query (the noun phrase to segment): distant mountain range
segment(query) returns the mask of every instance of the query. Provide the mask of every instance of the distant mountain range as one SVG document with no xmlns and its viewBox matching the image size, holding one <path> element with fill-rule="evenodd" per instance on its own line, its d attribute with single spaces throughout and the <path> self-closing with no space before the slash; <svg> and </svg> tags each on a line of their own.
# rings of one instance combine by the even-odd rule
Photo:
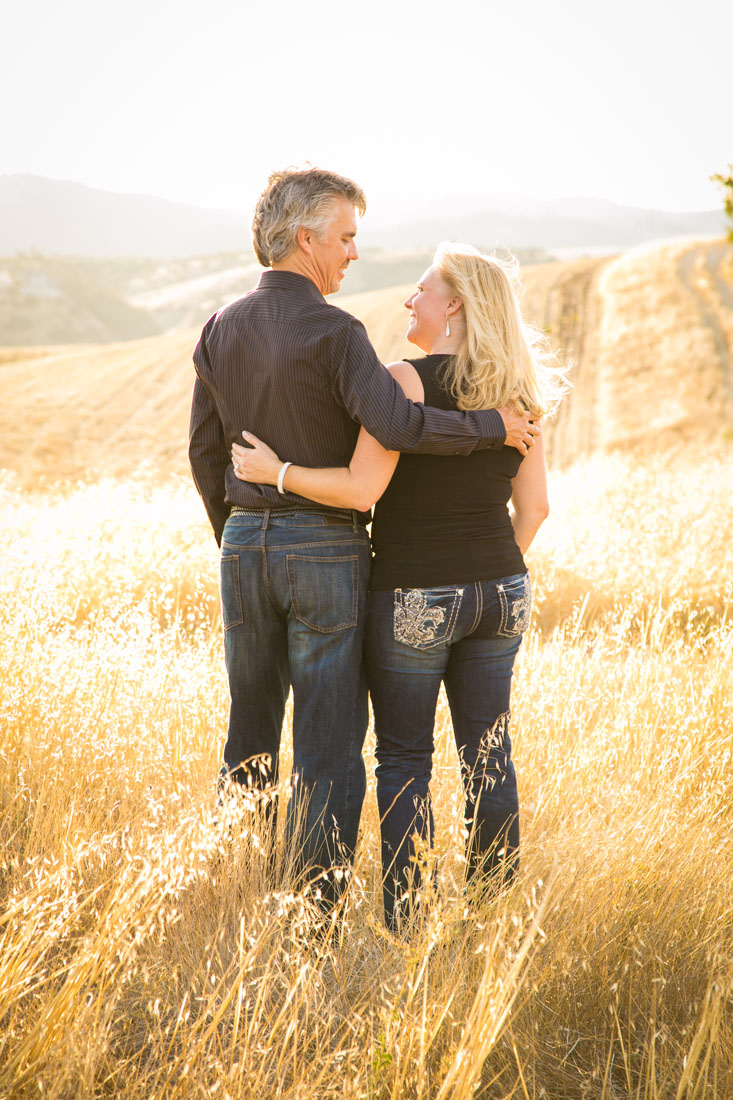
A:
<svg viewBox="0 0 733 1100">
<path fill-rule="evenodd" d="M 145 195 L 117 194 L 76 183 L 29 175 L 0 175 L 0 257 L 35 251 L 45 254 L 99 258 L 145 257 L 169 259 L 243 250 L 250 248 L 250 214 L 207 209 Z M 624 207 L 599 199 L 573 198 L 543 201 L 512 195 L 489 195 L 472 197 L 381 201 L 372 205 L 359 238 L 364 245 L 386 249 L 428 249 L 443 239 L 465 240 L 484 248 L 541 249 L 552 251 L 619 250 L 642 242 L 678 236 L 707 236 L 723 234 L 726 222 L 722 211 L 673 213 Z"/>
<path fill-rule="evenodd" d="M 250 249 L 250 219 L 242 214 L 195 207 L 151 196 L 120 194 L 97 189 L 75 182 L 54 180 L 32 175 L 0 175 L 0 255 L 9 256 L 34 250 L 46 254 L 100 258 L 142 257 L 168 259 Z"/>
<path fill-rule="evenodd" d="M 725 231 L 725 217 L 722 210 L 675 213 L 621 206 L 606 200 L 583 197 L 540 200 L 514 195 L 499 194 L 481 197 L 428 200 L 411 204 L 406 200 L 381 204 L 379 223 L 365 227 L 362 236 L 369 243 L 385 248 L 413 248 L 447 239 L 468 241 L 488 251 L 498 246 L 516 250 L 536 248 L 555 253 L 590 251 L 618 251 L 646 242 L 684 236 L 704 237 L 722 235 Z"/>
</svg>

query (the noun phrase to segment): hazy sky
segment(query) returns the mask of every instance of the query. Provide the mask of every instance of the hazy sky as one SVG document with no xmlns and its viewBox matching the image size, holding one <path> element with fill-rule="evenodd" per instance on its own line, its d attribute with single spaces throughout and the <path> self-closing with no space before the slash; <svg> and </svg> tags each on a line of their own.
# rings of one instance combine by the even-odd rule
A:
<svg viewBox="0 0 733 1100">
<path fill-rule="evenodd" d="M 590 0 L 500 0 L 363 0 L 358 5 L 347 0 L 207 0 L 127 0 L 109 5 L 96 0 L 26 0 L 3 9 L 4 55 L 0 75 L 0 173 L 28 172 L 79 181 L 112 190 L 143 192 L 205 205 L 249 210 L 272 168 L 309 161 L 356 177 L 372 202 L 384 196 L 476 195 L 507 191 L 539 197 L 593 195 L 626 204 L 681 210 L 715 208 L 721 201 L 708 176 L 733 160 L 733 5 L 714 0 L 618 0 L 600 5 Z"/>
</svg>

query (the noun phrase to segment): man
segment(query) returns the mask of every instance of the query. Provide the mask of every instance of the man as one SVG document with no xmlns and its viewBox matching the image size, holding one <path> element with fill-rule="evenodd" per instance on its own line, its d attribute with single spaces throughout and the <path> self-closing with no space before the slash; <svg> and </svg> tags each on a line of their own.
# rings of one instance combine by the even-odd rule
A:
<svg viewBox="0 0 733 1100">
<path fill-rule="evenodd" d="M 260 790 L 276 782 L 282 722 L 290 685 L 293 689 L 293 783 L 300 797 L 289 800 L 286 830 L 299 869 L 318 882 L 327 905 L 336 900 L 345 877 L 333 869 L 351 865 L 365 788 L 362 748 L 367 724 L 367 694 L 361 662 L 364 611 L 369 568 L 368 516 L 313 504 L 279 488 L 247 484 L 235 479 L 229 449 L 246 428 L 303 466 L 348 466 L 361 424 L 387 449 L 442 454 L 510 444 L 526 453 L 537 430 L 513 408 L 456 414 L 411 403 L 379 361 L 359 321 L 325 302 L 324 295 L 338 291 L 350 262 L 358 259 L 356 213 L 366 211 L 365 195 L 353 181 L 321 169 L 274 172 L 257 204 L 253 224 L 254 248 L 265 270 L 256 289 L 210 318 L 194 352 L 196 379 L 192 405 L 189 452 L 193 474 L 221 548 L 222 609 L 231 704 L 222 775 Z"/>
</svg>

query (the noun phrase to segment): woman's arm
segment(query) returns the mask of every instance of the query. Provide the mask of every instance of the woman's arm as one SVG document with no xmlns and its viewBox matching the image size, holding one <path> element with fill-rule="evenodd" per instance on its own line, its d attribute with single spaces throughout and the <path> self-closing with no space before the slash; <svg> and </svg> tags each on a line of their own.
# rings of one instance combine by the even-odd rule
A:
<svg viewBox="0 0 733 1100">
<path fill-rule="evenodd" d="M 283 488 L 312 500 L 334 507 L 351 508 L 366 511 L 379 499 L 389 482 L 399 459 L 399 452 L 386 450 L 362 427 L 349 466 L 336 468 L 310 468 L 292 465 L 286 470 L 283 481 Z M 234 444 L 232 450 L 236 476 L 241 480 L 266 484 L 276 484 L 282 461 L 272 450 L 249 433 L 244 436 L 253 446 L 247 449 Z M 402 362 L 387 366 L 410 400 L 420 401 L 424 400 L 424 391 L 418 374 L 410 364 Z"/>
<path fill-rule="evenodd" d="M 286 490 L 320 503 L 336 507 L 356 509 L 367 512 L 384 491 L 393 473 L 399 458 L 399 452 L 388 452 L 362 427 L 349 466 L 336 468 L 312 468 L 293 465 L 288 467 L 284 475 L 283 486 Z M 249 449 L 233 444 L 232 451 L 235 474 L 239 480 L 276 485 L 282 461 L 269 447 L 250 433 L 244 432 L 244 437 L 252 445 Z"/>
<path fill-rule="evenodd" d="M 525 554 L 545 518 L 549 515 L 546 470 L 542 435 L 535 436 L 535 443 L 521 463 L 517 474 L 512 483 L 512 495 L 511 500 L 513 507 L 512 521 L 516 541 L 522 554 Z"/>
</svg>

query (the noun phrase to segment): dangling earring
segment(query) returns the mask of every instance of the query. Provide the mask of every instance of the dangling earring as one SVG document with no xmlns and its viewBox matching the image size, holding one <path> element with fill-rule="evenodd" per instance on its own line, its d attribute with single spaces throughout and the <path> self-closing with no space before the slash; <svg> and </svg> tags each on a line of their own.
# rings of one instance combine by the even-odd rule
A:
<svg viewBox="0 0 733 1100">
<path fill-rule="evenodd" d="M 446 321 L 445 336 L 448 337 L 451 335 L 451 331 L 450 327 L 449 318 L 447 314 L 446 317 Z"/>
</svg>

